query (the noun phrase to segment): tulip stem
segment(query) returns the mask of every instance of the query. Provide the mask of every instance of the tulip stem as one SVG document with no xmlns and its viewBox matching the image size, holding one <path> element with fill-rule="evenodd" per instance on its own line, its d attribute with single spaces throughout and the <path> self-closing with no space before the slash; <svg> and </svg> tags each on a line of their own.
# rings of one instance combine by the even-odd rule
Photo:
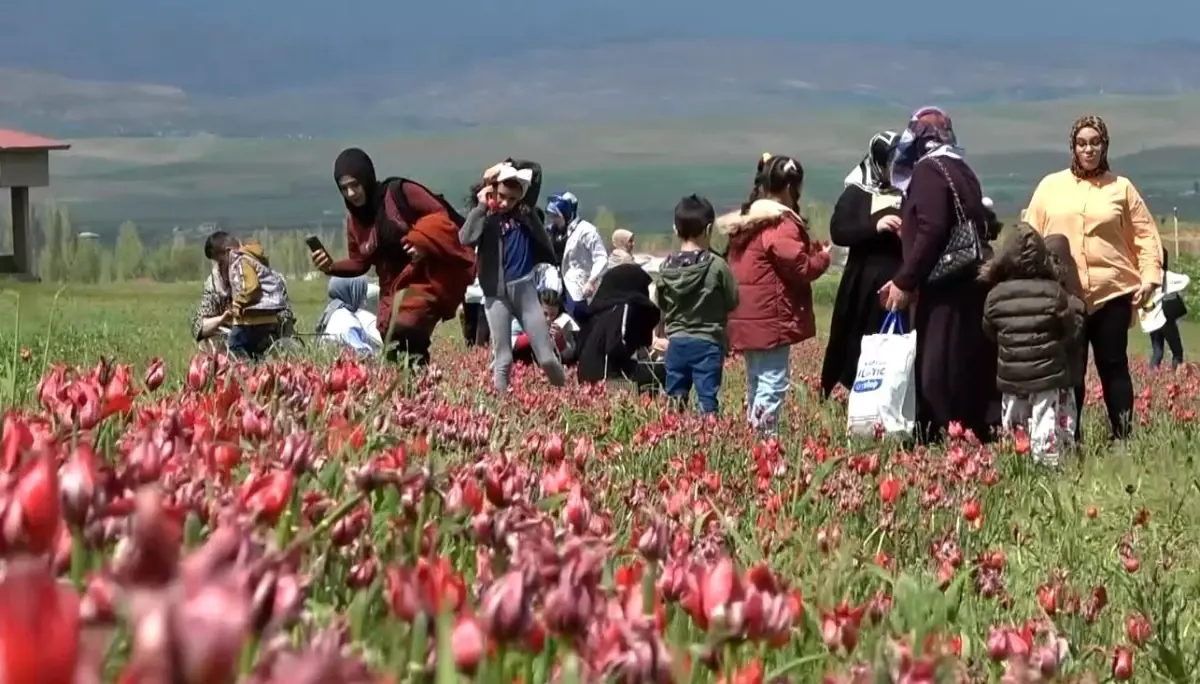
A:
<svg viewBox="0 0 1200 684">
<path fill-rule="evenodd" d="M 643 615 L 653 622 L 656 618 L 655 588 L 657 569 L 657 561 L 647 561 L 644 565 L 644 569 L 641 586 Z"/>
<path fill-rule="evenodd" d="M 338 506 L 317 525 L 306 532 L 293 538 L 287 548 L 280 553 L 286 557 L 290 551 L 308 546 L 317 538 L 329 531 L 334 525 L 357 507 L 364 499 L 366 495 L 362 492 L 358 492 Z"/>
<path fill-rule="evenodd" d="M 74 526 L 72 526 L 72 551 L 70 567 L 70 575 L 72 583 L 78 592 L 83 590 L 83 577 L 87 568 L 87 549 L 82 528 Z"/>
</svg>

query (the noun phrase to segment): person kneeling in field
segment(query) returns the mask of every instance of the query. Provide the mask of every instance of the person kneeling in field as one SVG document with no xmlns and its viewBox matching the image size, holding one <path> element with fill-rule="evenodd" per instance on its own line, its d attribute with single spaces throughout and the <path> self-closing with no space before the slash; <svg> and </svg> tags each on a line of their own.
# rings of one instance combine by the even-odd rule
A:
<svg viewBox="0 0 1200 684">
<path fill-rule="evenodd" d="M 232 325 L 228 338 L 228 346 L 231 353 L 259 360 L 279 337 L 279 321 L 281 313 L 289 308 L 289 300 L 285 281 L 282 275 L 270 267 L 261 245 L 256 241 L 248 241 L 229 252 L 228 279 L 232 293 Z"/>
<path fill-rule="evenodd" d="M 232 300 L 227 268 L 230 252 L 239 246 L 238 240 L 225 231 L 215 231 L 207 237 L 204 247 L 205 257 L 213 262 L 213 268 L 204 283 L 200 301 L 192 320 L 191 331 L 193 338 L 202 349 L 209 352 L 226 350 L 226 339 L 233 321 Z M 295 317 L 289 305 L 278 314 L 278 334 L 280 338 L 294 339 Z"/>
<path fill-rule="evenodd" d="M 552 341 L 564 365 L 573 365 L 576 353 L 576 336 L 580 328 L 568 313 L 564 311 L 562 297 L 558 292 L 552 289 L 544 289 L 539 292 L 539 298 Z M 531 342 L 518 321 L 514 318 L 512 330 L 512 342 L 514 362 L 520 364 L 533 364 L 535 360 Z"/>
<path fill-rule="evenodd" d="M 727 341 L 725 333 L 729 315 L 738 305 L 737 284 L 727 263 L 709 250 L 710 237 L 715 219 L 715 209 L 707 199 L 692 195 L 682 199 L 675 208 L 674 230 L 681 242 L 680 249 L 667 258 L 660 270 L 661 285 L 658 290 L 659 304 L 663 312 L 668 343 L 666 354 L 666 392 L 672 399 L 685 403 L 694 385 L 702 414 L 717 413 Z"/>
<path fill-rule="evenodd" d="M 1008 430 L 1024 430 L 1035 462 L 1058 467 L 1062 452 L 1073 445 L 1077 414 L 1074 395 L 1076 364 L 1083 332 L 1083 305 L 1060 280 L 1067 270 L 1059 268 L 1042 238 L 1029 224 L 1019 224 L 993 259 L 981 269 L 979 279 L 992 287 L 986 298 L 983 321 L 984 332 L 997 342 L 998 350 L 997 388 L 1002 392 L 1003 422 Z"/>
<path fill-rule="evenodd" d="M 609 269 L 602 279 L 590 306 L 587 319 L 582 323 L 577 343 L 578 353 L 577 376 L 581 383 L 594 383 L 614 381 L 633 383 L 640 392 L 655 392 L 665 384 L 661 364 L 652 363 L 648 357 L 654 341 L 654 332 L 660 321 L 661 313 L 650 297 L 651 276 L 638 265 L 624 264 Z"/>
<path fill-rule="evenodd" d="M 350 348 L 361 354 L 376 355 L 382 350 L 383 342 L 377 327 L 377 317 L 366 309 L 371 287 L 365 275 L 352 278 L 330 277 L 327 288 L 328 302 L 316 325 L 315 332 L 320 340 Z"/>
</svg>

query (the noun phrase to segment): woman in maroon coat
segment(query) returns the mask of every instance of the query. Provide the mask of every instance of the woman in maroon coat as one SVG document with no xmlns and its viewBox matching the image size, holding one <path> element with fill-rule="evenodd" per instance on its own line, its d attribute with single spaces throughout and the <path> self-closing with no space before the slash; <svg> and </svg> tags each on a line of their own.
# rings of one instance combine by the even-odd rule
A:
<svg viewBox="0 0 1200 684">
<path fill-rule="evenodd" d="M 334 175 L 346 203 L 348 257 L 335 261 L 322 249 L 313 253 L 314 264 L 326 274 L 345 277 L 361 276 L 374 267 L 381 288 L 376 321 L 390 360 L 404 353 L 409 363 L 420 366 L 428 362 L 432 334 L 439 321 L 453 319 L 475 274 L 475 251 L 460 244 L 457 225 L 443 201 L 419 183 L 397 177 L 377 181 L 374 164 L 365 152 L 353 147 L 342 152 L 336 160 Z M 397 307 L 394 300 L 401 291 L 405 293 Z"/>
<path fill-rule="evenodd" d="M 913 329 L 917 334 L 916 375 L 918 440 L 934 441 L 954 424 L 970 430 L 983 441 L 992 438 L 988 412 L 996 396 L 997 353 L 994 344 L 984 335 L 982 323 L 987 287 L 977 282 L 979 262 L 969 266 L 952 276 L 929 283 L 929 277 L 947 247 L 953 227 L 959 223 L 955 192 L 966 220 L 974 222 L 983 244 L 989 222 L 978 177 L 965 161 L 948 116 L 941 110 L 930 106 L 915 112 L 892 157 L 892 184 L 905 193 L 900 230 L 904 261 L 895 276 L 879 292 L 886 309 L 900 311 L 915 303 Z"/>
<path fill-rule="evenodd" d="M 731 350 L 743 353 L 746 362 L 748 381 L 748 420 L 758 431 L 769 434 L 777 430 L 778 416 L 789 387 L 789 356 L 791 346 L 813 337 L 815 330 L 811 283 L 828 269 L 830 261 L 829 249 L 812 242 L 797 209 L 804 175 L 799 162 L 787 156 L 769 156 L 762 161 L 750 197 L 738 213 L 721 217 L 717 228 L 729 238 L 728 261 L 738 286 L 738 306 L 729 317 L 728 330 Z"/>
</svg>

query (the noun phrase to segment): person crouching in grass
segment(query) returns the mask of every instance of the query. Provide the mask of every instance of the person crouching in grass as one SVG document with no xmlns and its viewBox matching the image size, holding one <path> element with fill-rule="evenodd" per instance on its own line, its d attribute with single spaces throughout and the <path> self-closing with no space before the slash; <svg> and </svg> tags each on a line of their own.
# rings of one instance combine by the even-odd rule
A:
<svg viewBox="0 0 1200 684">
<path fill-rule="evenodd" d="M 511 327 L 515 317 L 529 337 L 533 353 L 553 386 L 565 385 L 565 372 L 552 343 L 536 288 L 535 267 L 540 263 L 554 263 L 553 245 L 542 221 L 522 200 L 532 181 L 532 173 L 525 169 L 519 170 L 509 164 L 499 164 L 485 172 L 479 196 L 480 204 L 469 212 L 459 234 L 463 245 L 477 246 L 477 267 L 484 298 L 484 308 L 494 355 L 493 368 L 495 387 L 501 393 L 507 393 L 513 358 Z"/>
<path fill-rule="evenodd" d="M 564 365 L 570 365 L 574 362 L 576 349 L 576 336 L 580 328 L 572 317 L 564 311 L 562 295 L 552 289 L 542 289 L 538 293 L 546 323 L 549 327 L 552 341 Z M 528 335 L 514 318 L 513 327 L 513 356 L 516 364 L 532 364 L 535 360 L 532 346 Z"/>
<path fill-rule="evenodd" d="M 247 241 L 228 253 L 228 280 L 231 286 L 233 320 L 228 339 L 228 346 L 231 354 L 257 359 L 261 358 L 278 338 L 280 315 L 290 308 L 285 279 L 271 267 L 260 243 L 256 241 Z"/>
<path fill-rule="evenodd" d="M 729 315 L 738 305 L 737 284 L 726 261 L 710 251 L 710 239 L 715 219 L 715 210 L 708 200 L 693 194 L 682 199 L 675 208 L 674 230 L 681 242 L 679 250 L 670 255 L 661 266 L 657 301 L 663 312 L 668 343 L 665 361 L 667 395 L 681 403 L 686 403 L 692 388 L 695 387 L 701 413 L 717 414 L 727 342 L 725 332 Z"/>
</svg>

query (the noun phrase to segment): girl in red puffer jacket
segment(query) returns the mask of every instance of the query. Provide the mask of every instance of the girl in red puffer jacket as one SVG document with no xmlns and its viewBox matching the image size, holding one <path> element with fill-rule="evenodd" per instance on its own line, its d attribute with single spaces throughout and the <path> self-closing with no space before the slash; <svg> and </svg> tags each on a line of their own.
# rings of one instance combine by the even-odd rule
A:
<svg viewBox="0 0 1200 684">
<path fill-rule="evenodd" d="M 830 261 L 829 249 L 810 240 L 798 209 L 804 172 L 799 162 L 789 157 L 763 155 L 750 197 L 739 212 L 720 217 L 717 228 L 729 237 L 728 261 L 738 285 L 739 304 L 728 320 L 731 350 L 742 352 L 747 364 L 749 421 L 759 431 L 770 435 L 776 431 L 779 413 L 789 387 L 789 354 L 790 346 L 815 336 L 815 328 L 811 283 L 828 269 Z"/>
</svg>

